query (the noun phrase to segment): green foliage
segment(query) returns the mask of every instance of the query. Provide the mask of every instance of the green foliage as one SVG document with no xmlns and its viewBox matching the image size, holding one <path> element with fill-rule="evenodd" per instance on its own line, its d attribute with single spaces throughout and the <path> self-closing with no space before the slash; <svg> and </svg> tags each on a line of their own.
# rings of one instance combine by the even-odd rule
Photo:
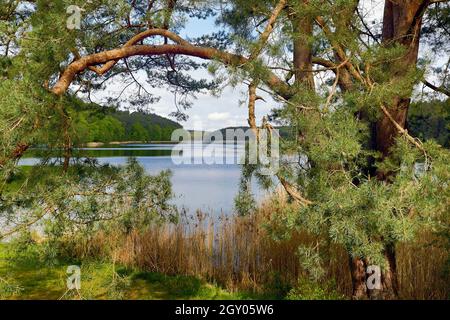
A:
<svg viewBox="0 0 450 320">
<path fill-rule="evenodd" d="M 234 208 L 238 215 L 243 216 L 248 215 L 256 209 L 256 203 L 253 195 L 251 189 L 251 178 L 254 173 L 255 167 L 252 165 L 244 165 L 243 168 L 241 177 L 240 181 L 239 192 L 236 196 L 234 200 Z"/>
<path fill-rule="evenodd" d="M 424 140 L 434 139 L 438 143 L 446 148 L 450 148 L 450 100 L 448 99 L 444 101 L 434 100 L 426 102 L 420 102 L 412 104 L 408 113 L 408 127 L 411 134 L 419 139 Z"/>
<path fill-rule="evenodd" d="M 450 177 L 445 168 L 450 158 L 449 152 L 431 142 L 425 144 L 427 159 L 407 141 L 400 137 L 391 156 L 379 165 L 380 170 L 391 172 L 395 170 L 396 174 L 391 177 L 392 181 L 387 183 L 368 177 L 358 176 L 356 181 L 350 165 L 342 166 L 333 171 L 319 171 L 309 183 L 310 197 L 314 196 L 315 205 L 302 209 L 299 213 L 289 212 L 298 228 L 320 235 L 325 233 L 333 242 L 343 245 L 353 257 L 367 257 L 370 262 L 385 267 L 385 262 L 383 254 L 386 246 L 400 242 L 412 241 L 417 233 L 426 229 L 436 231 L 448 228 L 448 199 L 450 195 L 447 186 Z M 327 244 L 319 244 L 314 248 L 300 248 L 303 266 L 315 278 L 321 278 L 321 258 L 320 249 L 327 249 Z"/>
<path fill-rule="evenodd" d="M 265 52 L 274 65 L 291 70 L 293 61 L 286 57 L 286 51 L 293 51 L 292 45 L 305 32 L 300 28 L 300 36 L 290 29 L 299 19 L 323 17 L 326 28 L 314 30 L 305 43 L 311 44 L 314 57 L 330 58 L 330 51 L 336 55 L 343 54 L 356 70 L 347 65 L 324 80 L 317 76 L 315 89 L 301 82 L 291 88 L 292 94 L 282 107 L 274 111 L 273 117 L 291 128 L 293 138 L 282 142 L 282 149 L 285 155 L 279 174 L 295 186 L 304 197 L 312 201 L 311 205 L 288 211 L 280 222 L 288 230 L 297 229 L 318 235 L 325 240 L 310 247 L 301 247 L 298 252 L 302 266 L 316 280 L 324 275 L 324 259 L 330 243 L 336 243 L 344 247 L 351 257 L 365 258 L 371 263 L 386 267 L 385 250 L 401 242 L 413 241 L 419 230 L 446 230 L 449 193 L 446 189 L 449 177 L 443 168 L 449 161 L 449 151 L 430 141 L 424 142 L 422 151 L 400 134 L 388 154 L 382 155 L 377 139 L 377 127 L 384 116 L 380 106 L 397 108 L 399 100 L 405 105 L 424 76 L 427 66 L 403 61 L 411 49 L 400 41 L 393 41 L 388 45 L 379 42 L 381 30 L 359 17 L 354 10 L 357 0 L 326 1 L 310 1 L 306 4 L 289 2 L 291 16 L 280 15 L 275 32 L 283 33 L 272 38 Z M 237 1 L 223 15 L 221 21 L 232 28 L 237 37 L 236 44 L 242 52 L 250 53 L 258 37 L 252 28 L 261 29 L 257 17 L 266 17 L 275 4 Z M 448 102 L 431 101 L 427 103 L 413 105 L 409 119 L 410 133 L 424 140 L 437 139 L 442 146 L 448 144 L 447 111 Z M 263 59 L 252 63 L 244 72 L 236 70 L 235 75 L 243 77 L 242 73 L 253 79 L 267 79 L 268 75 Z M 448 9 L 446 3 L 442 11 L 431 9 L 430 14 L 442 30 L 447 20 L 440 15 Z M 354 77 L 349 85 L 342 84 L 349 72 L 358 73 L 362 78 Z M 286 82 L 293 84 L 292 74 L 285 72 Z M 241 183 L 242 198 L 248 187 Z M 441 77 L 445 83 L 447 72 L 443 68 Z M 250 175 L 256 175 L 261 168 L 257 167 Z M 371 34 L 364 34 L 359 30 L 368 30 Z M 339 58 L 330 60 L 339 65 Z M 441 41 L 440 51 L 445 48 Z M 280 46 L 285 50 L 274 50 Z"/>
<path fill-rule="evenodd" d="M 238 215 L 243 216 L 247 215 L 254 211 L 256 208 L 256 204 L 253 195 L 248 191 L 243 191 L 241 188 L 240 191 L 236 197 L 234 201 L 234 207 Z"/>
<path fill-rule="evenodd" d="M 0 299 L 48 299 L 52 300 L 61 299 L 147 299 L 151 300 L 160 299 L 241 299 L 242 295 L 238 293 L 229 293 L 217 286 L 192 276 L 170 276 L 157 273 L 150 273 L 124 267 L 107 261 L 89 260 L 80 261 L 62 260 L 52 265 L 43 264 L 39 257 L 33 254 L 22 255 L 23 259 L 17 259 L 17 249 L 13 249 L 17 244 L 0 244 Z M 67 292 L 66 282 L 67 276 L 66 270 L 68 265 L 79 265 L 81 269 L 81 292 Z M 35 252 L 41 252 L 40 244 L 34 243 L 28 246 L 28 250 Z"/>
<path fill-rule="evenodd" d="M 345 299 L 345 297 L 332 288 L 335 287 L 332 283 L 321 284 L 314 281 L 308 280 L 304 280 L 300 280 L 298 286 L 292 289 L 288 294 L 286 298 L 289 300 L 341 300 Z"/>
<path fill-rule="evenodd" d="M 147 136 L 152 141 L 170 141 L 172 132 L 176 129 L 181 128 L 181 125 L 178 123 L 154 114 L 142 112 L 137 112 L 117 111 L 113 113 L 112 112 L 112 116 L 119 120 L 125 128 L 125 136 L 131 140 L 131 137 L 133 133 L 133 126 L 137 125 L 139 126 L 143 126 L 144 130 L 140 129 L 142 136 Z M 145 129 L 146 133 L 144 133 Z"/>
<path fill-rule="evenodd" d="M 73 130 L 77 143 L 88 142 L 101 142 L 108 143 L 114 141 L 123 141 L 125 138 L 125 129 L 122 123 L 114 117 L 108 115 L 103 117 L 92 117 L 88 118 L 87 112 L 76 114 L 77 118 Z"/>
<path fill-rule="evenodd" d="M 209 69 L 219 75 L 214 81 L 195 80 L 190 74 L 206 65 L 186 57 L 166 55 L 131 57 L 118 61 L 110 75 L 137 92 L 109 101 L 110 105 L 122 103 L 142 109 L 159 99 L 139 83 L 133 73 L 141 71 L 147 87 L 163 87 L 176 95 L 177 109 L 174 115 L 184 118 L 183 110 L 191 106 L 193 96 L 208 90 L 217 90 L 225 72 L 227 84 L 236 85 L 252 80 L 270 85 L 274 98 L 285 104 L 274 113 L 274 118 L 291 129 L 292 137 L 283 147 L 286 157 L 279 173 L 311 201 L 312 205 L 289 211 L 283 221 L 287 230 L 304 229 L 327 240 L 311 248 L 298 248 L 304 266 L 315 279 L 324 274 L 321 261 L 330 242 L 342 245 L 351 256 L 363 258 L 385 267 L 385 248 L 413 239 L 419 230 L 429 230 L 443 234 L 448 230 L 448 174 L 449 151 L 439 145 L 448 146 L 448 101 L 442 104 L 435 101 L 411 108 L 410 119 L 411 132 L 427 142 L 418 147 L 400 133 L 394 144 L 388 136 L 389 153 L 379 145 L 381 118 L 387 119 L 379 107 L 384 106 L 394 112 L 406 107 L 416 88 L 430 70 L 438 74 L 441 90 L 448 88 L 448 66 L 430 67 L 424 62 L 416 63 L 409 34 L 394 35 L 394 39 L 379 39 L 382 32 L 377 21 L 366 21 L 365 14 L 356 11 L 357 0 L 306 1 L 289 1 L 273 27 L 272 35 L 264 45 L 262 55 L 251 61 L 228 66 L 219 70 L 215 60 Z M 165 9 L 166 1 L 152 1 L 153 7 L 142 1 L 100 0 L 91 1 L 40 0 L 27 3 L 20 1 L 0 1 L 0 49 L 5 52 L 0 59 L 0 148 L 1 184 L 0 221 L 26 228 L 39 221 L 48 237 L 55 241 L 107 227 L 106 221 L 112 221 L 126 232 L 162 217 L 174 218 L 168 201 L 171 193 L 168 173 L 148 177 L 132 159 L 126 168 L 101 167 L 89 163 L 75 166 L 66 173 L 53 173 L 54 167 L 37 167 L 14 193 L 6 185 L 14 177 L 16 160 L 27 146 L 41 143 L 62 153 L 69 150 L 72 142 L 131 140 L 167 140 L 172 127 L 148 120 L 151 115 L 141 113 L 99 112 L 99 106 L 76 104 L 70 96 L 56 97 L 48 91 L 66 66 L 81 56 L 116 48 L 149 26 L 163 27 L 169 17 L 169 29 L 178 32 L 191 17 L 203 19 L 213 16 L 216 11 L 209 8 L 210 2 L 197 1 L 178 3 L 173 12 Z M 233 0 L 220 10 L 216 22 L 230 30 L 231 35 L 215 34 L 191 40 L 193 44 L 209 44 L 248 57 L 259 44 L 259 37 L 277 2 Z M 423 38 L 437 51 L 448 52 L 448 3 L 433 3 L 425 14 Z M 298 42 L 309 45 L 316 62 L 325 59 L 325 70 L 317 70 L 316 86 L 306 85 L 298 74 L 299 68 L 293 58 Z M 248 166 L 244 170 L 236 205 L 241 215 L 254 209 L 249 181 L 261 168 Z M 76 75 L 73 88 L 84 95 L 105 88 L 105 79 L 88 71 Z M 84 9 L 81 30 L 66 29 L 67 7 L 74 3 Z M 308 19 L 314 23 L 311 34 L 303 35 L 304 27 L 296 28 Z M 312 289 L 299 296 L 319 296 L 324 293 Z M 158 45 L 160 39 L 147 38 L 141 44 Z M 259 179 L 267 187 L 268 179 Z M 320 16 L 325 24 L 317 23 Z"/>
<path fill-rule="evenodd" d="M 149 136 L 147 132 L 141 123 L 138 122 L 138 123 L 133 124 L 131 131 L 130 137 L 132 140 L 139 141 L 147 141 L 149 140 Z"/>
<path fill-rule="evenodd" d="M 0 277 L 0 299 L 5 299 L 12 296 L 17 295 L 19 295 L 23 289 L 22 287 L 15 283 L 14 279 L 8 279 Z"/>
<path fill-rule="evenodd" d="M 178 123 L 151 113 L 138 112 L 118 111 L 111 107 L 106 108 L 96 104 L 88 104 L 75 97 L 67 97 L 65 104 L 68 109 L 71 120 L 71 135 L 75 144 L 80 144 L 88 142 L 100 142 L 107 143 L 115 141 L 170 141 L 173 130 L 182 127 Z M 41 143 L 46 144 L 45 139 Z"/>
<path fill-rule="evenodd" d="M 49 166 L 35 167 L 30 172 L 17 192 L 7 192 L 0 190 L 2 197 L 0 208 L 1 219 L 10 227 L 5 230 L 27 230 L 29 225 L 39 225 L 48 241 L 50 248 L 57 250 L 59 241 L 73 240 L 79 236 L 88 235 L 97 230 L 107 228 L 111 225 L 115 225 L 123 231 L 127 232 L 132 229 L 143 228 L 153 221 L 160 219 L 169 219 L 173 222 L 176 218 L 176 209 L 168 203 L 172 195 L 170 180 L 170 172 L 165 171 L 155 176 L 146 175 L 135 159 L 130 159 L 127 166 L 118 168 L 106 166 L 100 166 L 96 164 L 75 166 L 66 174 L 60 174 L 61 168 Z M 25 214 L 17 214 L 18 210 Z"/>
<path fill-rule="evenodd" d="M 72 129 L 74 140 L 77 144 L 89 142 L 100 142 L 107 143 L 115 141 L 140 141 L 144 142 L 151 141 L 170 141 L 173 130 L 182 127 L 177 123 L 153 114 L 147 114 L 139 112 L 131 113 L 120 111 L 102 111 L 98 105 L 90 106 L 76 107 L 71 116 L 73 123 Z M 94 110 L 82 110 L 87 107 Z"/>
</svg>

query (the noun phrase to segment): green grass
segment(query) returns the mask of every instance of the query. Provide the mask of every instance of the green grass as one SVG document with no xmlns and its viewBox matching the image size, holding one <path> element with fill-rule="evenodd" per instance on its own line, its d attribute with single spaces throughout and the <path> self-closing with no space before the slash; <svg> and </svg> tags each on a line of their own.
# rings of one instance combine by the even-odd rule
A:
<svg viewBox="0 0 450 320">
<path fill-rule="evenodd" d="M 206 282 L 196 277 L 184 276 L 169 276 L 161 274 L 144 272 L 126 268 L 109 263 L 94 261 L 79 263 L 81 270 L 81 287 L 80 294 L 66 291 L 67 267 L 72 263 L 63 261 L 50 263 L 42 261 L 31 252 L 25 252 L 13 257 L 8 245 L 2 244 L 0 248 L 0 299 L 41 300 L 73 299 L 121 299 L 152 300 L 167 299 L 171 300 L 180 299 L 199 299 L 212 300 L 241 299 L 242 295 L 229 293 L 217 286 Z"/>
</svg>

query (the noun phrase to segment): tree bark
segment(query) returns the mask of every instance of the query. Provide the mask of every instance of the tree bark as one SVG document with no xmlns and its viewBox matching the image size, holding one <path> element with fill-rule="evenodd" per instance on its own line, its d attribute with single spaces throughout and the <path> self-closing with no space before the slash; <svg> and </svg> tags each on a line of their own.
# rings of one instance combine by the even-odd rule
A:
<svg viewBox="0 0 450 320">
<path fill-rule="evenodd" d="M 367 290 L 368 297 L 373 300 L 391 300 L 398 299 L 398 283 L 397 270 L 395 249 L 394 245 L 388 245 L 385 249 L 384 255 L 385 259 L 385 268 L 381 270 L 381 288 L 379 289 Z"/>
<path fill-rule="evenodd" d="M 424 0 L 386 0 L 384 10 L 382 37 L 382 42 L 385 47 L 402 46 L 405 50 L 402 56 L 386 65 L 386 72 L 390 74 L 393 81 L 407 77 L 409 72 L 416 67 L 419 49 L 420 33 L 423 15 L 431 1 Z M 396 138 L 399 134 L 399 129 L 393 121 L 394 120 L 403 130 L 407 125 L 407 121 L 408 109 L 410 105 L 410 97 L 414 88 L 411 86 L 410 90 L 405 96 L 394 96 L 386 107 L 387 113 L 385 111 L 376 124 L 376 149 L 385 157 L 389 155 Z M 382 270 L 381 281 L 381 290 L 369 290 L 368 293 L 370 299 L 394 299 L 398 298 L 398 286 L 395 245 L 390 244 L 386 246 L 384 254 L 386 267 Z M 390 174 L 385 172 L 377 171 L 378 179 L 386 181 Z"/>
<path fill-rule="evenodd" d="M 420 33 L 422 23 L 422 19 L 426 9 L 431 1 L 413 0 L 402 0 L 398 1 L 386 0 L 384 10 L 382 37 L 383 46 L 390 47 L 396 45 L 400 45 L 405 49 L 405 53 L 400 57 L 391 62 L 386 65 L 386 72 L 390 72 L 393 79 L 405 77 L 411 69 L 416 67 L 419 49 Z M 384 114 L 381 119 L 377 122 L 376 137 L 377 149 L 386 157 L 389 153 L 390 149 L 393 145 L 398 134 L 398 130 L 389 118 Z M 411 86 L 410 93 L 406 96 L 395 96 L 387 107 L 389 112 L 395 120 L 402 128 L 406 128 L 406 123 L 410 99 L 413 88 Z"/>
<path fill-rule="evenodd" d="M 349 263 L 352 281 L 352 299 L 357 300 L 364 300 L 368 298 L 368 293 L 367 289 L 366 280 L 367 279 L 366 274 L 367 266 L 364 260 L 360 258 L 349 257 Z"/>
<path fill-rule="evenodd" d="M 305 85 L 310 90 L 314 90 L 314 80 L 312 64 L 312 55 L 311 38 L 313 35 L 313 19 L 307 16 L 301 17 L 298 13 L 292 12 L 290 13 L 294 16 L 291 19 L 292 27 L 294 32 L 293 51 L 293 60 L 295 80 L 295 86 Z M 304 5 L 308 4 L 309 0 L 303 0 Z"/>
<path fill-rule="evenodd" d="M 388 245 L 385 249 L 384 253 L 385 261 L 385 265 L 384 269 L 381 269 L 381 288 L 370 289 L 367 285 L 368 277 L 368 268 L 370 264 L 367 259 L 349 257 L 349 263 L 352 281 L 352 299 L 357 300 L 364 300 L 368 299 L 375 300 L 392 300 L 398 298 L 398 283 L 396 259 L 395 249 L 394 245 Z"/>
<path fill-rule="evenodd" d="M 397 270 L 395 245 L 388 245 L 385 251 L 385 258 L 387 263 L 387 267 L 382 274 L 382 286 L 383 294 L 382 299 L 398 299 L 398 281 Z"/>
</svg>

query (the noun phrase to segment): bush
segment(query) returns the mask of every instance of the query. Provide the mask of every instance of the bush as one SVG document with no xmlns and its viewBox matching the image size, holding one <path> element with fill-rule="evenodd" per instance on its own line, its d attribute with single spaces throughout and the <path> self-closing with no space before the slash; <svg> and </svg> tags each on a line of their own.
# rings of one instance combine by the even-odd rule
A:
<svg viewBox="0 0 450 320">
<path fill-rule="evenodd" d="M 340 300 L 347 299 L 342 295 L 336 291 L 334 282 L 328 282 L 324 284 L 318 283 L 318 282 L 306 279 L 301 279 L 296 287 L 291 290 L 286 297 L 286 299 L 291 300 Z"/>
</svg>

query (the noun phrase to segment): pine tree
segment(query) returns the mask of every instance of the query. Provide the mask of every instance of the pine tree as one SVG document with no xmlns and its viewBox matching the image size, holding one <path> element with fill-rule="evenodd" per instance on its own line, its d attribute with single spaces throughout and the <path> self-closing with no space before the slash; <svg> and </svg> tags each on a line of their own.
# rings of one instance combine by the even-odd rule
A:
<svg viewBox="0 0 450 320">
<path fill-rule="evenodd" d="M 422 142 L 409 134 L 406 121 L 411 100 L 422 83 L 441 99 L 448 98 L 448 20 L 449 1 L 413 0 L 385 0 L 382 21 L 370 21 L 370 8 L 355 0 L 279 0 L 275 1 L 231 0 L 215 11 L 214 1 L 114 1 L 114 7 L 102 0 L 86 1 L 38 0 L 24 6 L 20 1 L 2 0 L 0 15 L 0 47 L 4 54 L 1 59 L 0 108 L 1 147 L 0 164 L 5 171 L 13 166 L 30 145 L 43 138 L 63 146 L 66 159 L 70 158 L 72 143 L 70 132 L 71 120 L 65 106 L 71 94 L 103 89 L 105 76 L 114 76 L 131 81 L 137 94 L 133 103 L 142 105 L 157 100 L 133 75 L 133 70 L 145 70 L 150 86 L 163 86 L 176 94 L 179 104 L 174 114 L 183 119 L 185 109 L 192 105 L 191 96 L 206 90 L 217 91 L 224 74 L 231 84 L 249 83 L 249 124 L 256 130 L 255 110 L 258 90 L 269 91 L 282 105 L 271 117 L 288 125 L 296 138 L 283 144 L 285 154 L 297 154 L 302 160 L 296 165 L 284 162 L 276 177 L 302 209 L 290 213 L 286 228 L 304 228 L 327 239 L 313 248 L 299 248 L 301 257 L 313 275 L 319 276 L 326 260 L 321 258 L 330 242 L 341 244 L 348 252 L 353 283 L 353 298 L 397 298 L 397 286 L 395 249 L 398 242 L 412 240 L 418 232 L 427 228 L 438 231 L 448 228 L 448 174 L 449 152 L 434 142 Z M 187 40 L 178 35 L 185 17 L 213 18 L 230 33 L 221 32 Z M 446 60 L 436 80 L 430 81 L 427 75 L 435 68 L 419 57 L 420 45 L 431 48 Z M 372 264 L 380 265 L 383 269 L 382 290 L 367 290 L 367 267 Z M 74 2 L 84 9 L 80 30 L 68 30 L 66 7 Z M 193 57 L 209 61 L 209 69 L 217 74 L 215 81 L 194 80 L 188 72 L 205 66 Z M 50 138 L 49 127 L 61 133 Z"/>
</svg>

